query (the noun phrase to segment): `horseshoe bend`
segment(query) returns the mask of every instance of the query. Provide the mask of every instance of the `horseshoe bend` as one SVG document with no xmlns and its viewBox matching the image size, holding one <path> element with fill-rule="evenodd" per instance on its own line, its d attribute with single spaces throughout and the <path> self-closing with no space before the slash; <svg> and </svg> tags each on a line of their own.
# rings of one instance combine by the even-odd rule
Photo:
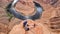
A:
<svg viewBox="0 0 60 34">
<path fill-rule="evenodd" d="M 60 0 L 0 0 L 0 34 L 60 34 Z"/>
</svg>

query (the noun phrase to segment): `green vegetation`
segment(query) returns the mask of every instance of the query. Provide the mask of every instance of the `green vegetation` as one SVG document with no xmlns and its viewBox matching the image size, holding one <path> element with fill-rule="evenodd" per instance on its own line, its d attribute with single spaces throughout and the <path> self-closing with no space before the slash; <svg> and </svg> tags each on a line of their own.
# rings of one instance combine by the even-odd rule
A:
<svg viewBox="0 0 60 34">
<path fill-rule="evenodd" d="M 7 12 L 7 16 L 9 17 L 9 21 L 12 19 L 13 15 L 11 13 Z"/>
</svg>

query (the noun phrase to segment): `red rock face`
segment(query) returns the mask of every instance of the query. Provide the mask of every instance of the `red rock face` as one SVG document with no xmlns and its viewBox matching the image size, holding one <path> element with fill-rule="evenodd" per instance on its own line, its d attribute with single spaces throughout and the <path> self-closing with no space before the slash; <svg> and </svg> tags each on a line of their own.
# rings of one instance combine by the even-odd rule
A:
<svg viewBox="0 0 60 34">
<path fill-rule="evenodd" d="M 30 30 L 26 31 L 23 26 L 23 22 L 22 22 L 18 25 L 14 26 L 12 30 L 11 30 L 9 34 L 38 34 L 42 34 L 42 28 L 38 26 L 41 26 L 37 24 L 36 25 L 35 22 L 34 22 L 30 20 L 29 20 L 27 24 L 29 25 L 27 26 L 29 29 Z M 34 23 L 35 25 L 34 27 Z M 17 33 L 17 32 L 18 32 L 19 33 Z"/>
<path fill-rule="evenodd" d="M 44 11 L 42 15 L 41 19 L 39 19 L 34 21 L 30 20 L 26 20 L 28 21 L 28 25 L 30 25 L 27 27 L 31 29 L 29 31 L 25 31 L 25 29 L 23 27 L 23 21 L 22 23 L 23 20 L 18 19 L 14 17 L 15 18 L 11 19 L 10 23 L 9 20 L 9 16 L 8 18 L 6 11 L 5 13 L 6 9 L 5 10 L 6 6 L 13 0 L 0 0 L 0 34 L 8 34 L 6 33 L 10 34 L 47 34 L 48 31 L 48 34 L 60 34 L 60 0 L 35 0 L 35 2 L 37 2 L 43 7 Z M 15 9 L 19 12 L 23 13 L 24 15 L 28 15 L 32 13 L 33 11 L 34 13 L 34 5 L 33 0 L 20 0 L 16 5 Z M 32 25 L 36 24 L 35 27 Z M 28 11 L 29 11 L 29 12 L 28 13 Z M 33 32 L 34 32 L 35 33 L 33 33 Z"/>
<path fill-rule="evenodd" d="M 9 22 L 9 17 L 7 16 L 6 9 L 5 8 L 8 3 L 8 1 L 6 0 L 0 0 L 0 34 L 7 34 L 9 30 L 8 28 Z"/>
<path fill-rule="evenodd" d="M 33 0 L 28 1 L 26 0 L 20 0 L 16 5 L 16 9 L 19 13 L 20 12 L 25 15 L 32 14 L 30 13 L 34 12 L 34 5 Z M 24 8 L 23 9 L 23 7 L 24 7 Z"/>
</svg>

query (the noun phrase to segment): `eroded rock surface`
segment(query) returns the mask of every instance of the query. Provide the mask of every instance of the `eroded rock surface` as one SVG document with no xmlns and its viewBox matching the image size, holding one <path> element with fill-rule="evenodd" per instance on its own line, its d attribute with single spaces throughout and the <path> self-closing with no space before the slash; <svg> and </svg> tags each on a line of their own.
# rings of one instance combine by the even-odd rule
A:
<svg viewBox="0 0 60 34">
<path fill-rule="evenodd" d="M 23 24 L 20 23 L 24 23 L 22 22 L 23 20 L 18 19 L 14 17 L 13 19 L 11 19 L 11 21 L 9 22 L 9 17 L 7 16 L 7 13 L 6 13 L 6 7 L 12 0 L 0 0 L 0 34 L 20 34 L 21 32 L 22 34 L 36 34 L 36 33 L 38 34 L 47 34 L 48 31 L 48 34 L 60 34 L 60 0 L 34 0 L 35 2 L 39 3 L 43 8 L 44 12 L 43 12 L 41 19 L 38 19 L 38 20 L 32 22 L 32 21 L 28 20 L 28 22 L 31 25 L 33 23 L 34 24 L 34 23 L 37 23 L 37 25 L 36 25 L 37 27 L 34 28 L 32 30 L 29 30 L 28 32 L 26 32 L 23 27 Z M 27 0 L 25 1 L 25 0 L 21 0 L 17 4 L 15 8 L 19 12 L 21 12 L 26 15 L 32 13 L 34 11 L 34 4 L 33 4 L 32 0 L 29 0 L 27 1 Z M 32 33 L 31 31 L 33 31 Z M 30 9 L 28 10 L 28 9 Z M 42 27 L 40 28 L 40 27 Z M 30 23 L 29 22 L 30 22 Z M 19 25 L 18 25 L 19 24 Z M 38 26 L 37 25 L 38 25 Z M 24 32 L 24 33 L 23 33 Z M 34 33 L 33 32 L 34 32 Z M 37 33 L 38 32 L 38 33 Z"/>
<path fill-rule="evenodd" d="M 9 17 L 7 15 L 6 11 L 6 7 L 8 3 L 8 1 L 6 0 L 0 0 L 0 34 L 7 34 L 9 30 L 8 28 L 9 22 Z"/>
<path fill-rule="evenodd" d="M 42 31 L 42 27 L 38 27 L 41 25 L 39 25 L 34 22 L 30 20 L 27 22 L 27 26 L 28 24 L 27 28 L 29 28 L 29 30 L 27 32 L 23 26 L 24 21 L 23 23 L 22 21 L 19 25 L 14 26 L 12 30 L 11 30 L 9 34 L 42 34 L 43 32 Z"/>
<path fill-rule="evenodd" d="M 20 12 L 24 15 L 29 15 L 33 13 L 35 9 L 34 10 L 35 7 L 33 1 L 34 0 L 20 0 L 16 5 L 16 7 L 15 7 L 18 13 L 19 12 Z M 24 8 L 23 9 L 23 7 L 24 7 Z"/>
</svg>

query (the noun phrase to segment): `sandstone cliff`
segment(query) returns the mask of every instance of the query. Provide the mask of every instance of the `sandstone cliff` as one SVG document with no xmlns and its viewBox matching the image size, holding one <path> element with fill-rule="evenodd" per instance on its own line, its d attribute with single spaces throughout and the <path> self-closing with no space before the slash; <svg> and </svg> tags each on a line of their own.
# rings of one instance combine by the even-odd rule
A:
<svg viewBox="0 0 60 34">
<path fill-rule="evenodd" d="M 29 33 L 34 34 L 36 34 L 37 31 L 37 34 L 56 34 L 60 34 L 60 0 L 27 0 L 29 1 L 25 0 L 20 0 L 16 5 L 15 9 L 19 12 L 20 12 L 24 15 L 32 15 L 30 14 L 34 13 L 34 5 L 33 1 L 37 2 L 38 3 L 42 6 L 44 11 L 43 12 L 41 18 L 42 19 L 38 19 L 34 21 L 28 20 L 28 23 L 31 24 L 32 21 L 33 25 L 35 22 L 37 25 L 38 26 L 34 28 L 26 33 L 25 32 L 25 30 L 21 27 L 19 27 L 23 24 L 20 24 L 24 21 L 19 19 L 18 19 L 14 17 L 9 21 L 10 18 L 7 13 L 6 10 L 7 5 L 13 0 L 0 0 L 0 34 L 15 34 L 13 33 L 18 34 L 20 34 L 21 31 L 22 34 L 31 34 Z M 31 31 L 35 32 L 36 33 L 32 33 Z M 15 29 L 16 27 L 16 31 Z M 22 33 L 23 31 L 24 33 Z M 28 11 L 29 11 L 29 12 L 28 13 Z M 31 23 L 29 23 L 29 22 L 30 22 Z M 20 29 L 21 29 L 21 30 L 20 31 Z M 40 32 L 41 33 L 39 33 L 39 32 Z M 47 33 L 47 32 L 48 32 L 49 33 Z"/>
</svg>

